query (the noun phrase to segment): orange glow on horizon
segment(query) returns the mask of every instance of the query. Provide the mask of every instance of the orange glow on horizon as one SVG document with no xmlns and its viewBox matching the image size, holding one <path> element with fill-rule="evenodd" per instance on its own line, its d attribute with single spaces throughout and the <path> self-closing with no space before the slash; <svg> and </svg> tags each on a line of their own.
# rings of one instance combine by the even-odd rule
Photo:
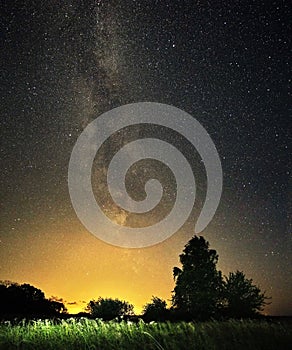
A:
<svg viewBox="0 0 292 350">
<path fill-rule="evenodd" d="M 126 249 L 112 246 L 98 239 L 84 229 L 77 219 L 69 222 L 65 221 L 49 229 L 43 225 L 35 223 L 27 226 L 27 231 L 23 233 L 23 240 L 14 240 L 13 244 L 9 244 L 10 249 L 3 250 L 3 261 L 10 261 L 10 263 L 1 267 L 1 279 L 13 281 L 19 283 L 29 283 L 44 291 L 47 298 L 54 296 L 62 298 L 69 312 L 74 313 L 82 312 L 90 300 L 104 297 L 119 298 L 133 304 L 135 313 L 140 314 L 144 305 L 150 301 L 153 296 L 157 296 L 167 301 L 170 307 L 171 292 L 174 287 L 172 272 L 174 266 L 179 266 L 179 255 L 188 241 L 192 236 L 189 229 L 184 227 L 177 233 L 162 243 L 151 247 L 140 249 Z M 258 276 L 253 276 L 247 268 L 247 262 L 234 260 L 227 252 L 235 249 L 218 240 L 210 239 L 210 234 L 204 233 L 205 238 L 209 241 L 210 247 L 216 249 L 219 255 L 218 268 L 226 275 L 229 271 L 242 270 L 265 290 L 265 286 Z M 273 302 L 272 308 L 282 301 Z M 265 311 L 270 311 L 272 306 L 268 306 Z"/>
</svg>

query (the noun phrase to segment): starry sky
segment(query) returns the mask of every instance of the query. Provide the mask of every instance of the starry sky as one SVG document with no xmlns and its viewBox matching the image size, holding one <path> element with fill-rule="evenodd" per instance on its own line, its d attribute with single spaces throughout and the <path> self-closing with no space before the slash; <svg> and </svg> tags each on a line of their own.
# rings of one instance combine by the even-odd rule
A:
<svg viewBox="0 0 292 350">
<path fill-rule="evenodd" d="M 122 298 L 134 304 L 137 313 L 153 295 L 169 300 L 173 287 L 172 268 L 179 263 L 178 256 L 187 242 L 194 234 L 194 228 L 206 191 L 206 175 L 195 149 L 178 134 L 158 127 L 137 126 L 122 130 L 111 137 L 97 154 L 92 171 L 92 184 L 95 196 L 107 215 L 120 224 L 139 228 L 157 221 L 167 214 L 175 197 L 175 183 L 172 173 L 160 163 L 149 160 L 135 165 L 129 177 L 129 191 L 134 198 L 141 199 L 144 180 L 155 176 L 164 185 L 164 195 L 156 210 L 144 215 L 130 215 L 112 203 L 104 182 L 107 166 L 114 153 L 127 142 L 142 137 L 154 136 L 171 143 L 185 154 L 194 172 L 198 188 L 196 202 L 190 217 L 178 232 L 164 242 L 148 248 L 126 249 L 107 244 L 88 232 L 78 219 L 70 201 L 67 178 L 70 155 L 77 138 L 88 124 L 104 112 L 128 103 L 148 101 L 173 105 L 193 115 L 208 132 L 216 146 L 221 159 L 223 171 L 223 193 L 215 217 L 202 233 L 219 255 L 218 267 L 226 276 L 230 271 L 241 270 L 272 297 L 272 304 L 266 307 L 265 314 L 292 315 L 291 224 L 291 159 L 288 147 L 291 142 L 289 131 L 291 67 L 289 59 L 291 51 L 291 9 L 286 1 L 215 1 L 141 1 L 117 0 L 33 1 L 1 2 L 0 34 L 1 90 L 0 99 L 1 145 L 0 279 L 31 284 L 43 290 L 47 297 L 58 296 L 65 300 L 70 312 L 80 311 L 90 299 L 100 296 Z"/>
</svg>

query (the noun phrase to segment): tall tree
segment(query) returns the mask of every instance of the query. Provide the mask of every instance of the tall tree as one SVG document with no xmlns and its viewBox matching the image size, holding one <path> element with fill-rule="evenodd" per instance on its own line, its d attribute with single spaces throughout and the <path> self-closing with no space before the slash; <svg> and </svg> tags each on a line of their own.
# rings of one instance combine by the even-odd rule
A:
<svg viewBox="0 0 292 350">
<path fill-rule="evenodd" d="M 266 301 L 268 298 L 264 295 L 266 294 L 261 292 L 260 288 L 253 284 L 253 280 L 245 277 L 244 273 L 240 271 L 236 271 L 235 273 L 231 272 L 228 277 L 225 277 L 224 286 L 224 290 L 223 294 L 224 296 L 225 312 L 228 317 L 240 318 L 249 317 L 253 317 L 257 315 L 261 310 L 262 312 L 264 306 L 268 304 Z"/>
<path fill-rule="evenodd" d="M 220 302 L 222 287 L 222 276 L 220 271 L 217 271 L 216 266 L 218 259 L 217 251 L 209 249 L 209 243 L 202 237 L 194 236 L 186 245 L 180 257 L 182 268 L 174 267 L 173 274 L 176 285 L 173 291 L 172 303 L 173 309 L 189 318 L 199 319 L 203 320 L 215 316 Z"/>
</svg>

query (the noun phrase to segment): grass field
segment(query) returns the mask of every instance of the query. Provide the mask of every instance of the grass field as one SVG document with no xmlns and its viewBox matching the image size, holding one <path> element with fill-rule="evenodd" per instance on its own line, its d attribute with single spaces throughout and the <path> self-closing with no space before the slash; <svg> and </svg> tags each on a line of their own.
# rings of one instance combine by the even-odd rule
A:
<svg viewBox="0 0 292 350">
<path fill-rule="evenodd" d="M 285 350 L 292 349 L 292 330 L 291 324 L 274 322 L 270 323 L 263 321 L 226 321 L 222 322 L 212 321 L 204 323 L 153 323 L 147 324 L 142 322 L 136 323 L 123 322 L 119 323 L 97 321 L 84 318 L 79 320 L 73 319 L 61 320 L 57 325 L 48 320 L 23 322 L 13 325 L 8 321 L 0 323 L 0 349 L 6 350 L 13 349 L 55 349 L 103 349 L 123 349 L 127 350 L 136 349 L 170 349 L 177 350 L 181 349 L 210 350 L 253 350 L 262 349 Z"/>
</svg>

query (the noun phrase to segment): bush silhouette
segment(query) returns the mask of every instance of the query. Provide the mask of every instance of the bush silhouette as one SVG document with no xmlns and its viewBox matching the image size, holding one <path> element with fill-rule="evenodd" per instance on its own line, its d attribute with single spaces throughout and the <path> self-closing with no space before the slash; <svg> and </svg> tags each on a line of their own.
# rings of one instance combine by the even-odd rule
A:
<svg viewBox="0 0 292 350">
<path fill-rule="evenodd" d="M 128 303 L 128 302 L 117 299 L 107 298 L 103 298 L 99 297 L 98 300 L 91 300 L 86 307 L 86 311 L 89 311 L 92 316 L 96 318 L 100 318 L 104 320 L 111 320 L 115 318 L 127 315 L 133 314 L 133 305 Z"/>
<path fill-rule="evenodd" d="M 153 321 L 164 321 L 168 319 L 169 315 L 169 311 L 167 307 L 166 301 L 163 300 L 157 297 L 153 296 L 150 303 L 147 303 L 143 308 L 143 318 L 146 322 Z"/>
<path fill-rule="evenodd" d="M 266 304 L 266 299 L 269 299 L 260 290 L 255 284 L 254 286 L 252 279 L 247 279 L 244 274 L 244 273 L 240 271 L 236 271 L 235 273 L 231 272 L 228 277 L 225 277 L 223 294 L 224 300 L 224 307 L 223 311 L 226 316 L 234 318 L 242 318 L 253 317 L 257 316 Z"/>
</svg>

